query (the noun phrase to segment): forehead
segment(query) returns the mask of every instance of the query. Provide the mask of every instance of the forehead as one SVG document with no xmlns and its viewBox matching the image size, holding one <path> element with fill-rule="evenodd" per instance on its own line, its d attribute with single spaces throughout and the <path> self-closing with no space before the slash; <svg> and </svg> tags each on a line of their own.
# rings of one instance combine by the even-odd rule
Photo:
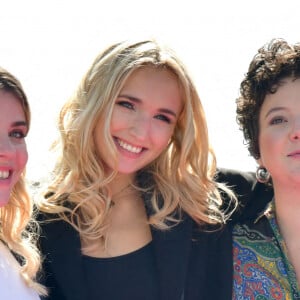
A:
<svg viewBox="0 0 300 300">
<path fill-rule="evenodd" d="M 17 97 L 13 94 L 12 93 L 1 90 L 0 91 L 0 104 L 1 108 L 0 112 L 3 118 L 4 117 L 13 116 L 25 119 L 25 114 L 24 109 L 18 97 Z"/>
<path fill-rule="evenodd" d="M 139 89 L 150 92 L 154 93 L 158 90 L 162 90 L 167 91 L 165 90 L 173 91 L 181 93 L 181 89 L 178 78 L 172 71 L 167 68 L 159 68 L 150 66 L 146 66 L 137 69 L 132 72 L 124 83 L 121 91 L 126 90 L 133 89 L 137 90 Z"/>
<path fill-rule="evenodd" d="M 125 82 L 126 83 L 131 80 L 141 78 L 141 79 L 149 77 L 164 77 L 178 82 L 178 78 L 174 71 L 169 68 L 165 66 L 157 66 L 148 65 L 137 68 L 133 71 L 129 76 Z"/>
<path fill-rule="evenodd" d="M 141 100 L 148 100 L 160 99 L 164 102 L 172 102 L 172 98 L 175 102 L 179 102 L 182 106 L 182 94 L 178 79 L 176 75 L 173 72 L 166 68 L 158 68 L 145 66 L 134 71 L 127 79 L 124 84 L 121 90 L 120 94 L 127 94 L 131 96 L 135 96 Z"/>
<path fill-rule="evenodd" d="M 271 106 L 280 105 L 284 106 L 287 105 L 291 104 L 295 102 L 299 103 L 300 99 L 300 78 L 296 79 L 292 78 L 289 77 L 281 81 L 277 88 L 275 93 L 271 93 L 266 95 L 265 99 L 262 106 L 262 109 L 265 109 Z"/>
</svg>

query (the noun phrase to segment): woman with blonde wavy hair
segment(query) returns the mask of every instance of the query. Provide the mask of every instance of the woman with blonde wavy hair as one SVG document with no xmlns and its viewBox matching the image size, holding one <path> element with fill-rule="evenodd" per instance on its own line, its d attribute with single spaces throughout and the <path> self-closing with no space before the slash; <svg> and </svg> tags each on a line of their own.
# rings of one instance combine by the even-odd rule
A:
<svg viewBox="0 0 300 300">
<path fill-rule="evenodd" d="M 37 228 L 31 219 L 33 208 L 32 202 L 27 192 L 24 175 L 25 175 L 25 166 L 27 162 L 27 154 L 25 138 L 28 132 L 30 123 L 30 111 L 28 101 L 20 83 L 15 77 L 5 70 L 0 67 L 0 177 L 0 277 L 0 295 L 1 299 L 39 299 L 38 293 L 45 294 L 45 288 L 35 281 L 36 274 L 40 266 L 40 258 L 39 253 L 34 243 L 36 237 L 33 230 Z M 19 259 L 18 263 L 14 257 L 15 256 Z"/>
<path fill-rule="evenodd" d="M 184 65 L 170 49 L 153 40 L 115 43 L 97 57 L 85 75 L 76 93 L 62 108 L 59 119 L 60 140 L 56 143 L 58 157 L 46 195 L 39 203 L 42 221 L 41 248 L 45 256 L 45 283 L 50 291 L 49 299 L 145 299 L 180 299 L 185 294 L 185 299 L 194 294 L 193 287 L 202 285 L 192 276 L 195 270 L 196 256 L 209 245 L 203 241 L 207 236 L 196 238 L 201 226 L 223 224 L 236 204 L 234 196 L 225 186 L 213 180 L 216 173 L 215 158 L 209 144 L 205 115 L 196 89 Z M 223 204 L 222 195 L 232 204 L 230 209 Z"/>
</svg>

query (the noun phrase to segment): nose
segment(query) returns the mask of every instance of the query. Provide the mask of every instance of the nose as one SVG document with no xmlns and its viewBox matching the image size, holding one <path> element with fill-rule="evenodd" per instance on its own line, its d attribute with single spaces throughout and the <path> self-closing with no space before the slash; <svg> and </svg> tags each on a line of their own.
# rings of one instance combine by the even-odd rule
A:
<svg viewBox="0 0 300 300">
<path fill-rule="evenodd" d="M 299 140 L 300 138 L 300 118 L 298 118 L 295 122 L 290 134 L 290 136 L 291 140 Z"/>
<path fill-rule="evenodd" d="M 148 138 L 151 125 L 151 118 L 144 115 L 140 115 L 142 116 L 137 116 L 133 121 L 130 128 L 130 134 L 136 138 L 138 140 L 143 141 L 147 139 Z"/>
</svg>

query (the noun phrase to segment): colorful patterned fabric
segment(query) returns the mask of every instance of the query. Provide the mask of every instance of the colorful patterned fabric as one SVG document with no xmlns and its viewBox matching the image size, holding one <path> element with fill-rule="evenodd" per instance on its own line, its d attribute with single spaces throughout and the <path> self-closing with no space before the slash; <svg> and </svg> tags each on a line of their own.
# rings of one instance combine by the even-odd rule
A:
<svg viewBox="0 0 300 300">
<path fill-rule="evenodd" d="M 234 273 L 233 284 L 233 299 L 240 300 L 257 300 L 274 299 L 279 300 L 283 299 L 288 300 L 293 300 L 300 299 L 300 292 L 294 269 L 288 260 L 286 248 L 278 227 L 274 213 L 274 205 L 273 202 L 271 206 L 257 221 L 235 225 L 233 232 L 233 269 Z"/>
</svg>

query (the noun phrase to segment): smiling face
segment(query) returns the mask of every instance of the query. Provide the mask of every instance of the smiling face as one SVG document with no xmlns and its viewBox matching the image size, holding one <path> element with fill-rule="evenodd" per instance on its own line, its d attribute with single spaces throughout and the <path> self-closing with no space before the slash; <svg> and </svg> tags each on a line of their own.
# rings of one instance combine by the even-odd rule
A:
<svg viewBox="0 0 300 300">
<path fill-rule="evenodd" d="M 22 172 L 27 162 L 28 157 L 25 140 L 28 128 L 24 112 L 19 100 L 15 96 L 8 92 L 0 91 L 0 169 L 0 207 L 5 205 L 8 202 L 12 189 L 19 179 Z"/>
<path fill-rule="evenodd" d="M 258 162 L 267 168 L 271 175 L 275 187 L 280 184 L 296 183 L 300 184 L 300 79 L 294 80 L 289 78 L 284 80 L 283 85 L 279 87 L 275 94 L 269 94 L 266 96 L 260 112 L 259 121 L 260 128 L 259 139 L 259 144 L 261 157 Z"/>
<path fill-rule="evenodd" d="M 182 108 L 182 103 L 180 90 L 176 76 L 169 71 L 164 69 L 157 69 L 149 67 L 144 67 L 133 72 L 127 80 L 115 102 L 110 127 L 110 132 L 116 146 L 118 158 L 118 165 L 117 172 L 125 174 L 133 174 L 155 160 L 167 147 L 175 127 Z M 100 121 L 96 127 L 95 132 L 97 149 L 106 165 L 112 170 L 113 164 L 102 142 L 100 137 L 102 129 Z"/>
</svg>

